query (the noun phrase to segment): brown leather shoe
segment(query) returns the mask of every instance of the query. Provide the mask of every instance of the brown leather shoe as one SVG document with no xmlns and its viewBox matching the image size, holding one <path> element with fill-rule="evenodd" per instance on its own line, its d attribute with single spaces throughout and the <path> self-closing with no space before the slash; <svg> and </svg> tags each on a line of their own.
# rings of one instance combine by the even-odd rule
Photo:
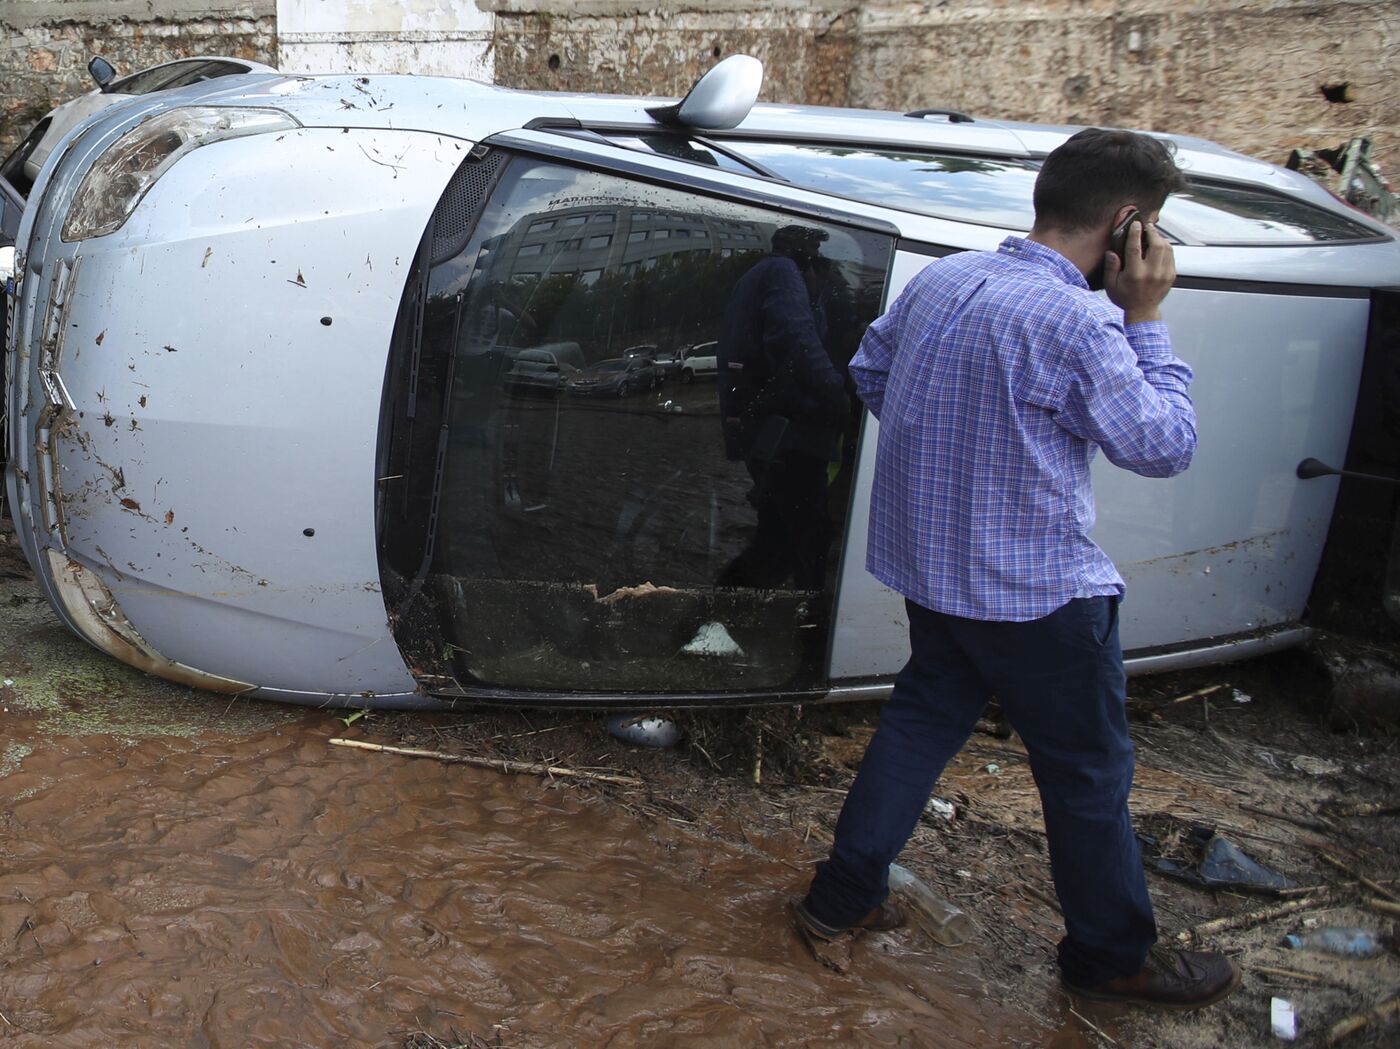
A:
<svg viewBox="0 0 1400 1049">
<path fill-rule="evenodd" d="M 1133 976 L 1114 979 L 1088 987 L 1077 986 L 1065 981 L 1066 988 L 1085 999 L 1184 1010 L 1198 1009 L 1223 1000 L 1237 988 L 1241 979 L 1240 969 L 1234 961 L 1220 953 L 1184 951 L 1153 947 L 1142 969 Z"/>
<path fill-rule="evenodd" d="M 832 941 L 846 934 L 858 935 L 863 932 L 884 932 L 903 926 L 907 920 L 903 910 L 895 903 L 887 899 L 882 905 L 873 909 L 856 923 L 846 926 L 835 926 L 829 925 L 812 915 L 802 899 L 793 899 L 792 906 L 794 917 L 800 931 L 821 940 Z"/>
</svg>

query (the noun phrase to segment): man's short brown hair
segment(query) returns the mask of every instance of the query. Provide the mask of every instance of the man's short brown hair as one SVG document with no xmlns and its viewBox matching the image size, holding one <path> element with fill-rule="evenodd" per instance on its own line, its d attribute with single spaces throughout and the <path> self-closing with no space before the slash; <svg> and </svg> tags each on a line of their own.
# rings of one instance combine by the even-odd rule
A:
<svg viewBox="0 0 1400 1049">
<path fill-rule="evenodd" d="M 1115 209 L 1130 203 L 1146 214 L 1158 211 L 1169 195 L 1186 187 L 1185 179 L 1175 162 L 1173 144 L 1148 135 L 1122 130 L 1088 128 L 1074 135 L 1048 155 L 1036 180 L 1033 197 L 1037 226 L 1071 232 L 1095 228 L 1109 221 Z"/>
</svg>

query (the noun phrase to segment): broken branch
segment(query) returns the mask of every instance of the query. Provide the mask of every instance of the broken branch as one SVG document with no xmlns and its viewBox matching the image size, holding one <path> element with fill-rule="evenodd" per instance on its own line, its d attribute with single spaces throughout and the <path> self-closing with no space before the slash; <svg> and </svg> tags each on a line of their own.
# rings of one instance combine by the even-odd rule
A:
<svg viewBox="0 0 1400 1049">
<path fill-rule="evenodd" d="M 1363 901 L 1367 906 L 1384 914 L 1395 916 L 1400 916 L 1400 904 L 1387 900 L 1368 898 Z"/>
<path fill-rule="evenodd" d="M 1168 705 L 1176 704 L 1203 697 L 1224 689 L 1230 686 L 1224 684 L 1218 684 L 1206 687 L 1183 695 L 1171 700 Z"/>
<path fill-rule="evenodd" d="M 1285 902 L 1272 907 L 1204 922 L 1177 934 L 1177 941 L 1185 943 L 1224 931 L 1253 927 L 1287 915 L 1316 908 L 1329 901 L 1326 895 Z"/>
<path fill-rule="evenodd" d="M 1386 815 L 1400 813 L 1400 803 L 1394 802 L 1386 802 L 1384 803 L 1372 803 L 1359 805 L 1348 808 L 1340 808 L 1330 809 L 1331 814 L 1340 817 L 1356 817 Z"/>
<path fill-rule="evenodd" d="M 1344 862 L 1327 852 L 1319 851 L 1318 855 L 1324 862 L 1357 881 L 1373 892 L 1389 900 L 1400 902 L 1400 896 L 1376 882 L 1362 875 Z"/>
<path fill-rule="evenodd" d="M 1340 1020 L 1329 1029 L 1326 1039 L 1328 1045 L 1334 1044 L 1354 1033 L 1376 1022 L 1380 1022 L 1400 1012 L 1400 994 L 1385 1000 L 1370 1010 L 1353 1014 Z"/>
<path fill-rule="evenodd" d="M 329 740 L 330 745 L 396 754 L 404 756 L 431 758 L 445 763 L 460 764 L 506 773 L 574 778 L 625 786 L 643 786 L 643 781 L 634 777 L 594 772 L 538 763 L 496 759 L 419 749 L 398 747 L 340 738 L 333 738 Z"/>
</svg>

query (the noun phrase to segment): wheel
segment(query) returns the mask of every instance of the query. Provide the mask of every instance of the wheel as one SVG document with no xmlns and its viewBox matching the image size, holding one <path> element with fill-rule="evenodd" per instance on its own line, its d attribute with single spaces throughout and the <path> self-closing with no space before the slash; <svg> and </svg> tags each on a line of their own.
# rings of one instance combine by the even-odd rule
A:
<svg viewBox="0 0 1400 1049">
<path fill-rule="evenodd" d="M 681 383 L 688 385 L 694 383 L 694 372 L 690 369 L 686 369 L 682 371 L 681 378 Z"/>
<path fill-rule="evenodd" d="M 630 384 L 628 382 L 624 382 L 619 386 L 618 395 L 621 399 L 627 397 L 631 392 Z"/>
</svg>

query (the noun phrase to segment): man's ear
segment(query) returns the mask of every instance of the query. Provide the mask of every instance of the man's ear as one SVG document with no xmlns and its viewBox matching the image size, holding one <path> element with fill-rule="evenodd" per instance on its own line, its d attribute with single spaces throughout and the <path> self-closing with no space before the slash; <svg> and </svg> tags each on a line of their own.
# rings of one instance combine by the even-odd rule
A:
<svg viewBox="0 0 1400 1049">
<path fill-rule="evenodd" d="M 1114 211 L 1109 226 L 1110 230 L 1116 229 L 1127 217 L 1131 212 L 1139 210 L 1135 204 L 1127 203 L 1122 205 Z"/>
</svg>

